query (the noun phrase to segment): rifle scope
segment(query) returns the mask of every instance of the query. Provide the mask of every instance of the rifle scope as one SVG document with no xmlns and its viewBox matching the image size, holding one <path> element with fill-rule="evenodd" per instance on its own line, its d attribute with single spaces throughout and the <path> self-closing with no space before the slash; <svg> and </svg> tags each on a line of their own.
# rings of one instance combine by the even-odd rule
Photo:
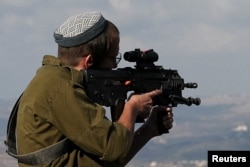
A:
<svg viewBox="0 0 250 167">
<path fill-rule="evenodd" d="M 141 51 L 140 49 L 136 49 L 133 51 L 129 51 L 124 53 L 124 59 L 129 62 L 142 62 L 149 63 L 156 62 L 158 59 L 158 54 L 152 49 L 145 51 Z"/>
</svg>

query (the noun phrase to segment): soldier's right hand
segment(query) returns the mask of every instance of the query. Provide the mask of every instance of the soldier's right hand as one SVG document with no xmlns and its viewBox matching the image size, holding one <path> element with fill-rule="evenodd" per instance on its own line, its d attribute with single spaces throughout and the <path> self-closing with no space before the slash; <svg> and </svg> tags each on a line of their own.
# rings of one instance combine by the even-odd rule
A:
<svg viewBox="0 0 250 167">
<path fill-rule="evenodd" d="M 151 109 L 153 105 L 153 98 L 156 96 L 160 95 L 163 92 L 160 90 L 155 90 L 150 92 L 141 94 L 135 94 L 131 96 L 126 104 L 127 105 L 131 105 L 133 109 L 134 110 L 138 112 L 138 116 L 142 117 L 143 118 L 147 118 L 149 115 Z"/>
</svg>

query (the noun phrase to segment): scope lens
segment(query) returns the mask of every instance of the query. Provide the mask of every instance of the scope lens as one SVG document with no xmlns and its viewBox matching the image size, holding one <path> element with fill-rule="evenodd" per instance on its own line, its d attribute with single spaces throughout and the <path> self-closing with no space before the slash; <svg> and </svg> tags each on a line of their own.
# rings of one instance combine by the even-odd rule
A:
<svg viewBox="0 0 250 167">
<path fill-rule="evenodd" d="M 134 62 L 138 61 L 140 57 L 140 53 L 138 53 L 135 51 L 128 51 L 130 52 L 125 52 L 124 55 L 124 59 L 129 62 Z"/>
<path fill-rule="evenodd" d="M 126 52 L 124 54 L 124 58 L 126 61 L 133 62 L 156 62 L 158 59 L 158 54 L 152 50 L 149 50 L 145 52 L 141 52 L 140 50 L 134 50 L 136 51 L 132 51 Z"/>
</svg>

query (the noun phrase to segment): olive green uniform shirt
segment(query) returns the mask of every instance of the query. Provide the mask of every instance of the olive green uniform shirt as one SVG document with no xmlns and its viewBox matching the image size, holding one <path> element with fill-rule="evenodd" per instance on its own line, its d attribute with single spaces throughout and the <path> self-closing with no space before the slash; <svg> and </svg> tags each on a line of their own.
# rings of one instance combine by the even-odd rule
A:
<svg viewBox="0 0 250 167">
<path fill-rule="evenodd" d="M 124 126 L 118 123 L 113 122 L 106 118 L 104 108 L 90 100 L 84 91 L 83 82 L 84 82 L 83 73 L 66 66 L 62 66 L 59 60 L 55 57 L 46 55 L 43 60 L 42 67 L 37 72 L 35 76 L 25 90 L 21 99 L 17 120 L 17 138 L 18 154 L 30 153 L 46 147 L 58 142 L 66 137 L 71 140 L 74 144 L 73 150 L 59 157 L 55 160 L 43 166 L 58 167 L 89 167 L 102 166 L 95 159 L 101 160 L 110 164 L 106 166 L 118 166 L 125 156 L 128 150 L 129 138 L 128 132 Z M 19 166 L 24 167 L 29 166 L 19 163 Z M 94 155 L 94 159 L 89 155 Z"/>
</svg>

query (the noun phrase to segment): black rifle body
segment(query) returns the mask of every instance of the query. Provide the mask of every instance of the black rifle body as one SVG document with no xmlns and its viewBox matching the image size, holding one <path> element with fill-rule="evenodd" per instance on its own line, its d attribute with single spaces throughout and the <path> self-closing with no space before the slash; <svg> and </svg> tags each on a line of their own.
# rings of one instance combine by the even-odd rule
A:
<svg viewBox="0 0 250 167">
<path fill-rule="evenodd" d="M 135 68 L 127 67 L 114 70 L 98 70 L 90 69 L 84 70 L 85 85 L 86 91 L 89 97 L 95 102 L 100 104 L 104 106 L 111 107 L 111 112 L 112 120 L 114 121 L 118 119 L 121 113 L 117 114 L 115 110 L 116 106 L 121 102 L 125 102 L 128 98 L 128 93 L 130 92 L 135 94 L 139 94 L 149 92 L 157 89 L 161 89 L 163 93 L 153 99 L 153 105 L 160 105 L 176 107 L 179 104 L 184 104 L 189 106 L 193 104 L 198 105 L 200 104 L 200 99 L 190 97 L 186 98 L 182 96 L 182 91 L 186 88 L 196 88 L 199 86 L 195 83 L 184 83 L 184 79 L 179 75 L 177 70 L 165 69 L 161 66 L 157 66 L 153 63 L 158 60 L 158 54 L 152 49 L 143 52 L 139 49 L 135 49 L 134 51 L 124 52 L 124 59 L 130 62 L 136 62 Z"/>
<path fill-rule="evenodd" d="M 160 89 L 164 92 L 159 96 L 153 99 L 154 105 L 170 105 L 175 107 L 179 104 L 185 104 L 189 106 L 193 104 L 200 105 L 200 98 L 186 98 L 182 97 L 182 91 L 185 87 L 188 88 L 196 88 L 198 84 L 194 83 L 184 83 L 184 79 L 178 74 L 177 70 L 165 69 L 159 67 L 152 69 L 135 69 L 127 67 L 114 70 L 85 70 L 84 75 L 86 82 L 86 88 L 88 96 L 95 102 L 108 107 L 116 106 L 119 101 L 126 101 L 128 97 L 129 92 L 137 94 L 149 92 L 158 89 Z"/>
</svg>

